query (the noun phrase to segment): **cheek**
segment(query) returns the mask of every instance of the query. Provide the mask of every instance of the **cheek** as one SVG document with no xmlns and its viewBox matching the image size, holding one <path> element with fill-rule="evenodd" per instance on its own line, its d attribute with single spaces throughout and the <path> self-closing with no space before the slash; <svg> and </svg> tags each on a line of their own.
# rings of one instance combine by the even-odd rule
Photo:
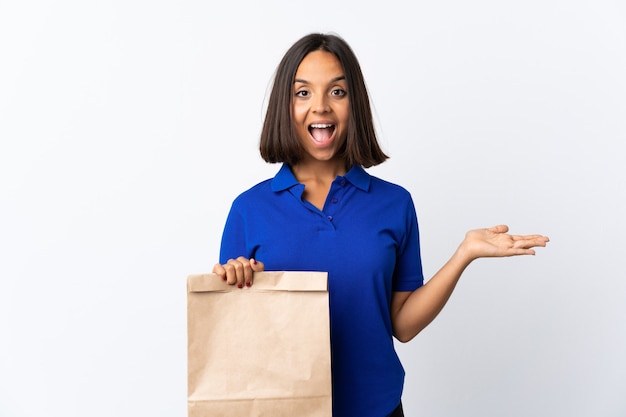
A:
<svg viewBox="0 0 626 417">
<path fill-rule="evenodd" d="M 341 113 L 339 116 L 341 122 L 344 127 L 345 130 L 346 128 L 347 130 L 350 117 L 349 107 L 344 109 L 342 109 Z"/>
<path fill-rule="evenodd" d="M 305 115 L 301 110 L 300 113 L 296 107 L 294 109 L 292 120 L 295 131 L 299 139 L 303 140 L 308 134 L 308 130 L 305 125 Z"/>
<path fill-rule="evenodd" d="M 350 104 L 349 100 L 346 99 L 341 101 L 338 105 L 335 110 L 339 117 L 343 122 L 347 122 L 350 112 Z"/>
<path fill-rule="evenodd" d="M 293 117 L 296 122 L 302 122 L 304 119 L 306 115 L 306 110 L 304 106 L 300 106 L 296 104 L 294 104 L 293 109 Z"/>
</svg>

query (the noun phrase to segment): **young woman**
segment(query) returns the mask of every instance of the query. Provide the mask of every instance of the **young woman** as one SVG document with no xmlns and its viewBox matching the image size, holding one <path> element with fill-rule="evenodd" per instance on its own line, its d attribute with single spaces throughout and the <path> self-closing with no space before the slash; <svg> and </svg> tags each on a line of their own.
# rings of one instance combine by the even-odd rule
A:
<svg viewBox="0 0 626 417">
<path fill-rule="evenodd" d="M 402 416 L 401 397 L 405 373 L 394 349 L 393 336 L 403 342 L 409 341 L 430 323 L 443 308 L 465 268 L 474 260 L 481 257 L 535 254 L 532 247 L 545 246 L 549 239 L 540 235 L 517 236 L 508 234 L 505 225 L 470 231 L 447 263 L 425 285 L 422 272 L 417 218 L 411 195 L 401 187 L 369 175 L 364 169 L 381 163 L 388 158 L 379 147 L 374 130 L 369 100 L 359 63 L 348 44 L 336 35 L 311 34 L 297 41 L 286 53 L 277 69 L 260 142 L 260 154 L 267 162 L 283 164 L 276 176 L 260 183 L 236 197 L 228 216 L 222 239 L 220 261 L 213 270 L 229 283 L 240 287 L 253 285 L 253 272 L 267 270 L 327 271 L 329 275 L 333 393 L 333 415 L 340 417 L 373 417 Z"/>
</svg>

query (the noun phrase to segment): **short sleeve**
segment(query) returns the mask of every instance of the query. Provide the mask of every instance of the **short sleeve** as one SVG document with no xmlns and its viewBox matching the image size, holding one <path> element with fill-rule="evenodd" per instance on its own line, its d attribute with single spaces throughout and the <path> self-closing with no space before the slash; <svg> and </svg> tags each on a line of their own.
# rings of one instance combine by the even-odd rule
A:
<svg viewBox="0 0 626 417">
<path fill-rule="evenodd" d="M 406 222 L 405 236 L 398 249 L 397 255 L 396 266 L 394 273 L 392 291 L 413 291 L 422 286 L 424 281 L 421 258 L 419 238 L 419 230 L 417 216 L 413 201 L 409 194 L 405 209 L 405 224 Z"/>
<path fill-rule="evenodd" d="M 244 217 L 238 207 L 238 200 L 235 200 L 232 205 L 226 221 L 222 236 L 219 260 L 222 265 L 230 259 L 234 259 L 240 256 L 249 258 L 253 255 L 247 252 L 245 225 Z"/>
</svg>

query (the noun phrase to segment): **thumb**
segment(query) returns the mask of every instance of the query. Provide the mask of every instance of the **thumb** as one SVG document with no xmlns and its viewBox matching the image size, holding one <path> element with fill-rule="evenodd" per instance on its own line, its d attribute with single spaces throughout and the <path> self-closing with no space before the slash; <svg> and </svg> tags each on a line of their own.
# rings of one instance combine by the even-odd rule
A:
<svg viewBox="0 0 626 417">
<path fill-rule="evenodd" d="M 257 259 L 251 258 L 250 261 L 252 269 L 255 272 L 263 272 L 264 270 L 264 263 L 256 260 Z"/>
<path fill-rule="evenodd" d="M 498 225 L 487 229 L 490 231 L 494 233 L 504 233 L 508 232 L 509 228 L 507 225 Z"/>
</svg>

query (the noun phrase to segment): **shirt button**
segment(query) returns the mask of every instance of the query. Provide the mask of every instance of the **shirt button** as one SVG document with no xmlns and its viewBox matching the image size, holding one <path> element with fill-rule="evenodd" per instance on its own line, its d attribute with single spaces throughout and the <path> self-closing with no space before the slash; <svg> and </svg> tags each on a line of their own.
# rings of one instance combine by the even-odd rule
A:
<svg viewBox="0 0 626 417">
<path fill-rule="evenodd" d="M 331 202 L 335 204 L 339 201 L 338 200 L 337 198 L 332 198 Z"/>
<path fill-rule="evenodd" d="M 333 216 L 329 216 L 331 215 L 327 216 L 328 220 L 332 222 L 333 218 Z"/>
<path fill-rule="evenodd" d="M 345 186 L 346 182 L 346 181 L 347 180 L 344 179 L 340 180 L 339 184 L 342 186 Z"/>
</svg>

